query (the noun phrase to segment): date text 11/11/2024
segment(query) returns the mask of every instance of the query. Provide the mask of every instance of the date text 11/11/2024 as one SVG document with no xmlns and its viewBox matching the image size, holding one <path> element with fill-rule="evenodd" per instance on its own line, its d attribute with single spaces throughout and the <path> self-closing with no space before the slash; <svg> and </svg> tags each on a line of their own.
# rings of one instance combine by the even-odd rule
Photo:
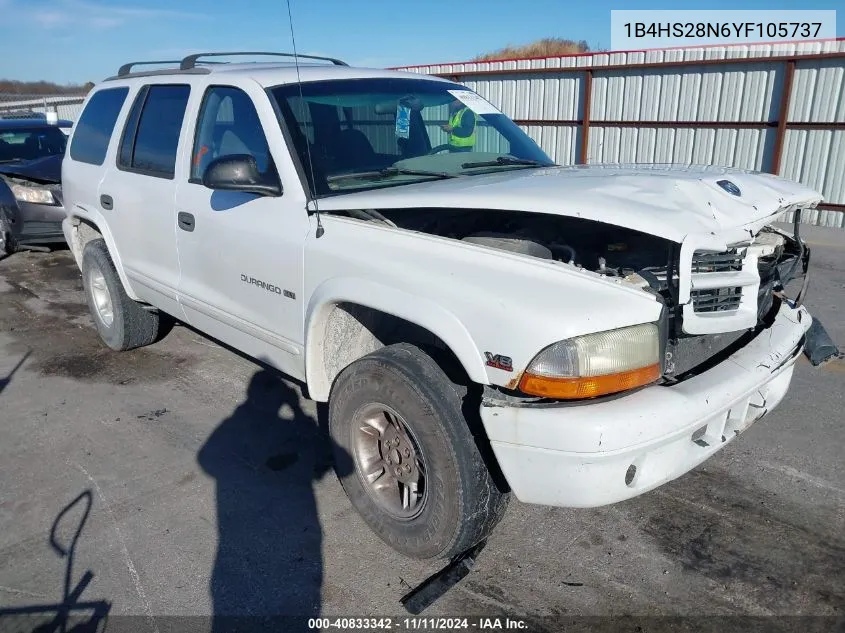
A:
<svg viewBox="0 0 845 633">
<path fill-rule="evenodd" d="M 357 618 L 344 618 L 312 618 L 308 620 L 308 629 L 327 631 L 333 630 L 346 631 L 420 630 L 429 630 L 452 631 L 467 630 L 483 632 L 505 630 L 528 630 L 528 625 L 524 620 L 505 617 L 475 617 L 471 618 L 463 617 L 450 618 L 444 617 L 407 617 L 393 618 L 389 617 Z"/>
</svg>

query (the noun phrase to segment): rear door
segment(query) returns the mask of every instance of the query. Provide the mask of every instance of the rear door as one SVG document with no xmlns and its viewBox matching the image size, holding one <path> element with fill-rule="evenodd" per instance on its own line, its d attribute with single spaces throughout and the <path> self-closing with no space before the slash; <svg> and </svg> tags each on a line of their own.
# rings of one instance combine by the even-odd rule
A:
<svg viewBox="0 0 845 633">
<path fill-rule="evenodd" d="M 133 104 L 121 131 L 115 160 L 108 168 L 99 189 L 99 198 L 104 214 L 108 213 L 125 272 L 139 298 L 181 318 L 182 314 L 177 297 L 179 266 L 175 230 L 175 200 L 177 177 L 185 177 L 184 168 L 177 167 L 177 155 L 191 89 L 189 85 L 182 83 L 145 84 L 135 93 Z"/>
<path fill-rule="evenodd" d="M 179 219 L 176 232 L 181 268 L 180 301 L 188 322 L 213 336 L 298 378 L 304 374 L 303 346 L 303 249 L 309 225 L 303 189 L 296 176 L 275 112 L 265 91 L 252 82 L 241 87 L 226 85 L 208 86 L 200 103 L 188 173 L 178 186 L 176 202 Z M 267 197 L 249 193 L 211 190 L 202 184 L 202 175 L 213 159 L 239 154 L 253 155 L 260 172 L 279 179 L 284 190 L 280 197 Z"/>
</svg>

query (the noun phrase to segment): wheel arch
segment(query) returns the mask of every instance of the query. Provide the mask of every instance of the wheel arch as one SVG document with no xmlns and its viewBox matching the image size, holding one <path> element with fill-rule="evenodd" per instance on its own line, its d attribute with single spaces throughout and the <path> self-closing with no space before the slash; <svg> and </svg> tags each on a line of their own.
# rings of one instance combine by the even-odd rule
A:
<svg viewBox="0 0 845 633">
<path fill-rule="evenodd" d="M 484 363 L 476 345 L 464 325 L 455 315 L 430 300 L 368 280 L 343 278 L 334 278 L 321 285 L 313 294 L 306 313 L 305 360 L 306 382 L 310 397 L 321 402 L 327 401 L 334 379 L 346 366 L 377 349 L 393 343 L 408 342 L 439 350 L 455 360 L 470 381 L 480 384 L 489 384 Z"/>
<path fill-rule="evenodd" d="M 85 247 L 89 242 L 95 239 L 104 239 L 107 249 L 126 293 L 132 300 L 141 301 L 134 291 L 124 269 L 116 243 L 105 219 L 97 214 L 93 217 L 87 212 L 83 215 L 70 209 L 67 217 L 63 222 L 63 233 L 80 270 L 82 266 L 82 258 Z"/>
</svg>

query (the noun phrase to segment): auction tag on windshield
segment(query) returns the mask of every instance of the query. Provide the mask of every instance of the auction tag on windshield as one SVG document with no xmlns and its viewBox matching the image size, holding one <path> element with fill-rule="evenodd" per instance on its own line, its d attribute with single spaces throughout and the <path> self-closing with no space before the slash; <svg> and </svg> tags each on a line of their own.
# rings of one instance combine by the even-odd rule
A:
<svg viewBox="0 0 845 633">
<path fill-rule="evenodd" d="M 501 112 L 485 99 L 479 95 L 469 90 L 449 90 L 448 92 L 468 107 L 475 113 L 480 115 L 489 114 L 500 114 Z"/>
<path fill-rule="evenodd" d="M 398 105 L 397 110 L 396 117 L 395 134 L 397 138 L 409 139 L 410 130 L 410 115 L 411 111 L 408 106 Z"/>
</svg>

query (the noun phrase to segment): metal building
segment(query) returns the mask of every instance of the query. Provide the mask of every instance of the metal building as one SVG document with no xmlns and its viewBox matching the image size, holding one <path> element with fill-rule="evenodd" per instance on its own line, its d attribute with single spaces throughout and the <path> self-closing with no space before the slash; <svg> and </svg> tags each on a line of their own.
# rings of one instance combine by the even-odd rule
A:
<svg viewBox="0 0 845 633">
<path fill-rule="evenodd" d="M 403 69 L 451 78 L 475 90 L 512 118 L 560 164 L 595 163 L 686 163 L 723 165 L 774 173 L 807 184 L 822 192 L 826 201 L 804 221 L 825 226 L 845 227 L 845 39 L 799 42 L 594 53 L 548 58 L 456 63 L 408 67 Z"/>
</svg>

